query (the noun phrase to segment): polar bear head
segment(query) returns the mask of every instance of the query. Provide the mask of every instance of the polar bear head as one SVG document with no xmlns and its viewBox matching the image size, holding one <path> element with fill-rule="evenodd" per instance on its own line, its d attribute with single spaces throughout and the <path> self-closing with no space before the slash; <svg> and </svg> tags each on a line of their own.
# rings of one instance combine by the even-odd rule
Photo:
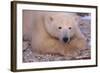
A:
<svg viewBox="0 0 100 73">
<path fill-rule="evenodd" d="M 45 24 L 44 22 L 46 30 L 51 36 L 56 38 L 65 43 L 69 42 L 70 41 L 72 37 L 74 37 L 77 32 L 78 34 L 77 29 L 79 29 L 78 24 L 78 17 L 75 13 L 71 13 L 57 12 L 50 12 L 52 13 L 48 13 L 44 16 L 44 20 Z"/>
</svg>

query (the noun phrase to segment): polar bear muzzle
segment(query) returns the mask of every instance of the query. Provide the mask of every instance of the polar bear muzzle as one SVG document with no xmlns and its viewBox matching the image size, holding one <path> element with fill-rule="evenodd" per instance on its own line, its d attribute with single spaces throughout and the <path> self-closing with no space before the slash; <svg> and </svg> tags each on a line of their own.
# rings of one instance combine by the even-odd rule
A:
<svg viewBox="0 0 100 73">
<path fill-rule="evenodd" d="M 68 42 L 68 37 L 63 37 L 63 42 L 66 43 Z"/>
</svg>

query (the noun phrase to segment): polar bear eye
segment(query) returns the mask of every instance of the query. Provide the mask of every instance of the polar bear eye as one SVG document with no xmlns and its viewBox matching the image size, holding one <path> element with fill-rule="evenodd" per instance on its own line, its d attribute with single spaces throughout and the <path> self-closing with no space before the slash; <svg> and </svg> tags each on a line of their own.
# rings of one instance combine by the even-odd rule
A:
<svg viewBox="0 0 100 73">
<path fill-rule="evenodd" d="M 62 27 L 58 27 L 58 29 L 62 29 Z"/>
<path fill-rule="evenodd" d="M 72 29 L 70 26 L 69 29 Z"/>
</svg>

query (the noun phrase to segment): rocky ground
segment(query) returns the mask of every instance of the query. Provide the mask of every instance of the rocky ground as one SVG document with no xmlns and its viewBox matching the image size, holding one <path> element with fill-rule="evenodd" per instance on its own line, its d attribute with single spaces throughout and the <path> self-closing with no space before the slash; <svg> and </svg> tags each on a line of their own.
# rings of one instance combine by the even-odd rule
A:
<svg viewBox="0 0 100 73">
<path fill-rule="evenodd" d="M 85 36 L 87 39 L 88 45 L 86 49 L 80 51 L 82 52 L 78 55 L 80 56 L 72 57 L 65 57 L 57 55 L 47 54 L 46 55 L 37 53 L 36 52 L 32 52 L 31 49 L 30 41 L 23 41 L 23 52 L 22 50 L 23 54 L 23 62 L 27 63 L 28 62 L 37 62 L 48 61 L 52 61 L 67 60 L 75 60 L 86 59 L 90 59 L 91 58 L 90 55 L 91 57 L 90 53 L 91 55 L 90 48 L 90 37 L 91 39 L 90 34 L 91 34 L 90 31 L 91 33 L 90 28 L 91 30 L 90 26 L 91 28 L 90 23 L 90 16 L 84 16 L 86 17 L 81 17 L 82 20 L 80 24 L 80 28 L 82 32 Z"/>
</svg>

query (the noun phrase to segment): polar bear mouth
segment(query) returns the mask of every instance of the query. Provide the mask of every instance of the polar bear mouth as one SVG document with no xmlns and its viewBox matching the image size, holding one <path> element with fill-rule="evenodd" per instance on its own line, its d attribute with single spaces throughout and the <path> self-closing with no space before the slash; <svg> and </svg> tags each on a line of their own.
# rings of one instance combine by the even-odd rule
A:
<svg viewBox="0 0 100 73">
<path fill-rule="evenodd" d="M 56 37 L 52 37 L 57 40 L 59 40 L 57 41 L 67 44 L 65 43 L 70 43 L 73 39 L 74 41 L 74 37 L 71 37 L 67 39 L 65 37 L 65 42 Z M 67 41 L 66 42 L 66 40 L 67 40 Z"/>
<path fill-rule="evenodd" d="M 75 37 L 70 37 L 70 41 L 72 41 L 74 38 Z"/>
<path fill-rule="evenodd" d="M 65 44 L 66 43 L 71 39 L 67 37 L 63 37 L 62 40 Z"/>
<path fill-rule="evenodd" d="M 64 44 L 69 43 L 75 38 L 73 35 L 72 37 L 68 37 L 67 42 L 64 42 L 66 43 Z M 50 36 L 53 38 L 59 41 L 59 42 L 63 42 L 64 43 L 63 41 L 56 37 Z M 65 40 L 66 40 L 66 39 L 65 38 Z"/>
<path fill-rule="evenodd" d="M 69 37 L 67 38 L 63 38 L 63 42 L 65 43 L 69 43 L 75 38 L 73 37 Z"/>
</svg>

